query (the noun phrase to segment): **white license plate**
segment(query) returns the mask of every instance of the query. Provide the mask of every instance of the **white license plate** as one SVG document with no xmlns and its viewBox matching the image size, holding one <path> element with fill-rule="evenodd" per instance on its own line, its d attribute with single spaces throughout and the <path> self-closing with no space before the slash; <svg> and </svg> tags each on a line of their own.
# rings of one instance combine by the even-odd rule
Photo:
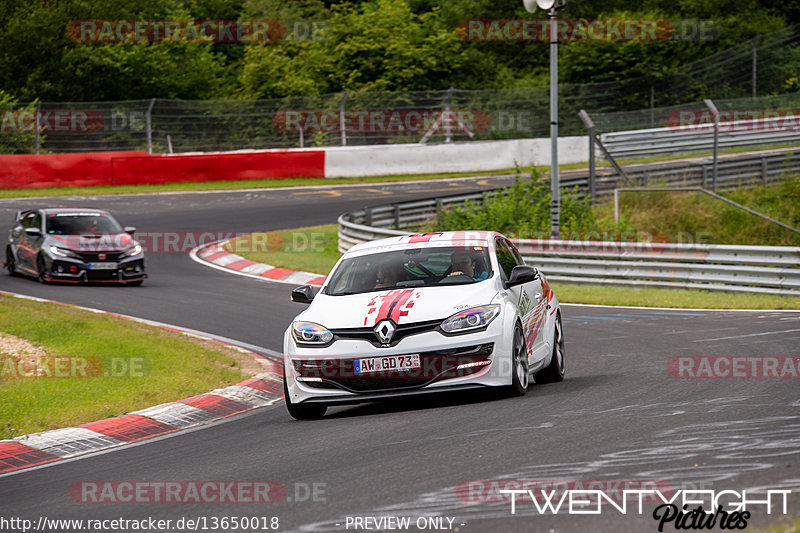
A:
<svg viewBox="0 0 800 533">
<path fill-rule="evenodd" d="M 392 356 L 358 359 L 354 360 L 354 374 L 360 374 L 374 372 L 414 369 L 420 368 L 420 357 L 418 353 L 412 355 Z"/>
<path fill-rule="evenodd" d="M 88 270 L 117 270 L 117 262 L 95 262 L 88 264 Z"/>
</svg>

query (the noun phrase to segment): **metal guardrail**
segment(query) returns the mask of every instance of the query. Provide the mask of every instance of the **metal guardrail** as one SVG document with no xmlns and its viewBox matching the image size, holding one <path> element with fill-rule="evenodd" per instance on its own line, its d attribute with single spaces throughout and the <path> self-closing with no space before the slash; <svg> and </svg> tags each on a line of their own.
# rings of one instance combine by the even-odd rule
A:
<svg viewBox="0 0 800 533">
<path fill-rule="evenodd" d="M 701 124 L 605 133 L 599 137 L 607 149 L 614 157 L 633 157 L 703 151 L 712 149 L 714 136 L 713 128 L 708 124 Z M 800 120 L 800 116 L 781 116 L 781 117 L 751 121 L 723 122 L 719 124 L 719 148 L 758 146 L 796 142 L 798 138 L 798 128 L 787 128 L 785 124 L 797 124 Z"/>
<path fill-rule="evenodd" d="M 661 165 L 629 165 L 624 168 L 624 177 L 609 169 L 598 169 L 594 184 L 595 197 L 606 197 L 612 194 L 615 189 L 621 186 L 649 186 L 657 184 L 664 186 L 700 187 L 710 189 L 727 189 L 749 185 L 766 185 L 778 182 L 787 176 L 800 172 L 800 146 L 797 147 L 751 154 L 721 156 L 718 161 L 718 172 L 715 184 L 713 177 L 713 161 L 711 157 L 684 161 L 676 161 Z M 561 174 L 561 186 L 569 188 L 574 187 L 583 192 L 589 191 L 589 177 L 584 174 Z"/>
<path fill-rule="evenodd" d="M 552 281 L 673 287 L 800 296 L 800 247 L 785 247 L 623 242 L 544 240 L 516 239 L 516 243 L 526 263 L 541 269 Z M 338 220 L 339 251 L 344 252 L 355 244 L 386 237 L 407 235 L 434 216 L 438 210 L 463 204 L 467 201 L 481 201 L 488 192 L 371 207 L 342 214 Z M 414 228 L 406 232 L 400 228 Z"/>
</svg>

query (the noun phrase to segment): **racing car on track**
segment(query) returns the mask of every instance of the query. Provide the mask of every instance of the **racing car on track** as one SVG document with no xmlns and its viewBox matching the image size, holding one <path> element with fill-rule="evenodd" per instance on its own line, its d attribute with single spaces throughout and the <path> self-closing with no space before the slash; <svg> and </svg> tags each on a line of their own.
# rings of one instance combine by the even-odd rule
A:
<svg viewBox="0 0 800 533">
<path fill-rule="evenodd" d="M 41 282 L 63 282 L 70 283 L 93 282 L 109 282 L 139 285 L 147 278 L 143 248 L 133 237 L 136 228 L 121 226 L 108 212 L 96 209 L 76 208 L 42 208 L 17 211 L 5 251 L 5 267 L 11 275 L 22 274 L 35 277 Z"/>
<path fill-rule="evenodd" d="M 515 245 L 503 235 L 493 232 L 443 232 L 394 237 L 356 245 L 341 257 L 319 291 L 308 285 L 292 290 L 292 301 L 311 304 L 288 327 L 284 336 L 284 390 L 287 409 L 294 419 L 322 418 L 329 405 L 354 403 L 435 392 L 486 387 L 504 387 L 516 396 L 525 394 L 532 377 L 536 382 L 560 382 L 565 376 L 564 341 L 559 303 L 543 274 L 533 267 L 525 265 Z"/>
</svg>

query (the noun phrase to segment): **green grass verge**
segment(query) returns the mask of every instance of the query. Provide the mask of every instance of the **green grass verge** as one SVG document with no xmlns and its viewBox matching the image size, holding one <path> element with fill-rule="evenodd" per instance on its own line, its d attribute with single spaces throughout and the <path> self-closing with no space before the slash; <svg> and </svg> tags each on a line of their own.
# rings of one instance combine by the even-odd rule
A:
<svg viewBox="0 0 800 533">
<path fill-rule="evenodd" d="M 258 233 L 233 240 L 225 245 L 225 249 L 250 260 L 275 266 L 314 273 L 327 274 L 332 268 L 341 255 L 338 250 L 338 225 L 332 224 L 264 233 Z"/>
<path fill-rule="evenodd" d="M 750 294 L 692 289 L 676 289 L 652 287 L 623 287 L 594 284 L 583 284 L 552 282 L 553 290 L 562 303 L 576 303 L 606 305 L 654 307 L 667 307 L 717 309 L 800 309 L 800 297 L 762 294 Z"/>
<path fill-rule="evenodd" d="M 620 287 L 600 285 L 554 283 L 553 287 L 561 303 L 583 303 L 587 304 L 722 309 L 800 309 L 800 297 L 787 297 L 774 295 L 746 294 L 684 289 Z M 338 237 L 336 224 L 273 232 L 244 237 L 227 243 L 226 249 L 251 260 L 285 268 L 323 274 L 327 274 L 340 256 L 337 249 Z"/>
<path fill-rule="evenodd" d="M 51 377 L 33 376 L 31 367 L 20 369 L 18 361 L 3 352 L 0 357 L 0 439 L 89 422 L 184 398 L 241 381 L 244 377 L 241 369 L 245 355 L 214 344 L 129 320 L 95 313 L 68 306 L 37 302 L 0 295 L 0 332 L 22 338 L 45 350 L 50 358 Z"/>
</svg>

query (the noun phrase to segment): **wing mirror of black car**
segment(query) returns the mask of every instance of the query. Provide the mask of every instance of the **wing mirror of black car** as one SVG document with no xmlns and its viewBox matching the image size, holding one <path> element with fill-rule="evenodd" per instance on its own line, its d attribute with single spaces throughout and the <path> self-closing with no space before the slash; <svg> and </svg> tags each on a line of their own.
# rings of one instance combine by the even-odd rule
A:
<svg viewBox="0 0 800 533">
<path fill-rule="evenodd" d="M 136 227 L 130 226 L 125 226 L 124 228 L 124 232 L 132 236 L 133 236 L 136 230 Z"/>
<path fill-rule="evenodd" d="M 506 288 L 515 286 L 534 281 L 539 278 L 539 271 L 534 267 L 526 265 L 517 265 L 512 270 L 510 278 L 506 283 Z"/>
<path fill-rule="evenodd" d="M 24 231 L 26 235 L 31 236 L 41 236 L 42 233 L 40 228 L 32 227 L 28 228 L 25 228 Z"/>
<path fill-rule="evenodd" d="M 303 285 L 292 290 L 291 295 L 291 300 L 295 302 L 309 304 L 312 302 L 315 296 L 319 289 L 319 287 L 313 287 L 309 285 Z"/>
</svg>

